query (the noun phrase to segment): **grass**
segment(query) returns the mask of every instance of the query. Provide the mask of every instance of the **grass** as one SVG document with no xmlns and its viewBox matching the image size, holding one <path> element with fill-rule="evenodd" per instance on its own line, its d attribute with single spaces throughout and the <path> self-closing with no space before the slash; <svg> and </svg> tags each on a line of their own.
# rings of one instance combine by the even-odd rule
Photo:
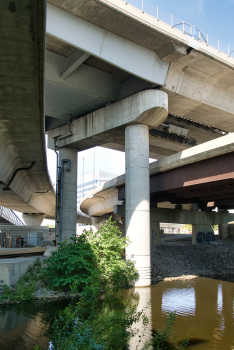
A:
<svg viewBox="0 0 234 350">
<path fill-rule="evenodd" d="M 34 265 L 29 266 L 27 271 L 19 280 L 17 284 L 13 289 L 9 287 L 5 284 L 3 288 L 3 292 L 0 298 L 0 301 L 6 300 L 15 301 L 19 301 L 28 300 L 32 299 L 33 295 L 36 291 L 41 283 L 43 276 L 42 268 L 42 264 L 39 258 L 37 258 L 34 264 Z"/>
</svg>

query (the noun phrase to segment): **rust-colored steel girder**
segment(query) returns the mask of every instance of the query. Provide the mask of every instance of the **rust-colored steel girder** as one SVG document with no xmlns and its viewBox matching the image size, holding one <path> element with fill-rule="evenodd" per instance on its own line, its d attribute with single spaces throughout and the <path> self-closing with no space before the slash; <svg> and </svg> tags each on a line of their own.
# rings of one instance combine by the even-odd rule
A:
<svg viewBox="0 0 234 350">
<path fill-rule="evenodd" d="M 183 204 L 197 202 L 209 202 L 214 201 L 216 205 L 224 208 L 226 204 L 232 207 L 234 206 L 234 152 L 232 152 L 224 155 L 207 159 L 160 173 L 150 176 L 150 194 L 152 202 L 163 202 L 168 201 L 172 203 Z M 125 186 L 119 187 L 119 200 L 125 199 Z"/>
</svg>

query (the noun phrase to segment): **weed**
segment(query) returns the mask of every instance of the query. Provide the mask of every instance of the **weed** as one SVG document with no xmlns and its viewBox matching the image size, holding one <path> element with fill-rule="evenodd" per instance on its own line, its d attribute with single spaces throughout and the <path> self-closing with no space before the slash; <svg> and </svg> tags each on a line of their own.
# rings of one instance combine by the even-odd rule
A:
<svg viewBox="0 0 234 350">
<path fill-rule="evenodd" d="M 162 350 L 173 350 L 178 349 L 176 350 L 181 350 L 188 346 L 188 341 L 186 340 L 182 340 L 182 341 L 179 348 L 175 346 L 175 342 L 177 337 L 175 324 L 176 318 L 176 312 L 172 312 L 167 316 L 166 325 L 163 330 L 158 330 L 154 336 L 151 342 L 153 349 Z"/>
</svg>

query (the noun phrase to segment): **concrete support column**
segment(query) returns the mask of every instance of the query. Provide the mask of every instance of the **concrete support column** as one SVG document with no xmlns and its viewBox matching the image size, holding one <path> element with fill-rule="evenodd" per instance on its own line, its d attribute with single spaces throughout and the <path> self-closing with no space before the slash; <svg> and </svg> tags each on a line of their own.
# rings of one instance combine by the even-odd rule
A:
<svg viewBox="0 0 234 350">
<path fill-rule="evenodd" d="M 150 211 L 150 223 L 151 241 L 151 249 L 155 246 L 161 245 L 161 236 L 160 225 L 159 221 L 160 219 L 155 210 L 155 208 L 151 208 Z"/>
<path fill-rule="evenodd" d="M 192 224 L 192 243 L 193 245 L 197 244 L 196 236 L 197 228 L 195 224 Z M 192 206 L 192 210 L 195 211 L 199 211 L 199 208 L 197 204 L 195 203 L 193 203 Z"/>
<path fill-rule="evenodd" d="M 152 231 L 153 229 L 154 237 L 152 244 L 153 246 L 157 246 L 161 245 L 161 236 L 160 223 L 158 222 L 153 222 L 153 226 L 152 224 L 151 229 Z"/>
<path fill-rule="evenodd" d="M 135 265 L 139 273 L 139 279 L 136 283 L 136 287 L 151 286 L 150 246 L 150 209 L 149 186 L 149 133 L 147 125 L 128 125 L 125 130 L 125 162 L 126 166 L 125 189 L 126 191 L 125 196 L 126 200 L 125 207 L 125 211 L 126 235 L 131 242 L 126 250 L 126 258 L 135 262 Z"/>
<path fill-rule="evenodd" d="M 22 217 L 27 227 L 28 226 L 40 226 L 43 221 L 45 217 L 45 215 L 43 214 L 26 214 L 26 213 L 22 215 Z"/>
<path fill-rule="evenodd" d="M 219 235 L 219 239 L 227 239 L 229 236 L 229 224 L 227 223 L 223 224 L 218 225 Z"/>
<path fill-rule="evenodd" d="M 73 149 L 65 148 L 59 150 L 59 164 L 60 168 L 62 163 L 64 168 L 60 170 L 61 174 L 60 179 L 63 178 L 60 185 L 60 196 L 59 223 L 58 227 L 60 236 L 58 240 L 69 240 L 72 235 L 76 233 L 77 207 L 77 151 Z M 62 201 L 61 198 L 61 188 L 62 190 Z M 68 171 L 69 164 L 71 169 Z M 65 161 L 67 160 L 71 163 Z"/>
<path fill-rule="evenodd" d="M 228 225 L 229 227 L 228 223 L 226 223 L 218 225 L 219 239 L 227 239 L 229 236 L 229 232 Z M 219 212 L 229 212 L 226 210 L 219 210 Z"/>
</svg>

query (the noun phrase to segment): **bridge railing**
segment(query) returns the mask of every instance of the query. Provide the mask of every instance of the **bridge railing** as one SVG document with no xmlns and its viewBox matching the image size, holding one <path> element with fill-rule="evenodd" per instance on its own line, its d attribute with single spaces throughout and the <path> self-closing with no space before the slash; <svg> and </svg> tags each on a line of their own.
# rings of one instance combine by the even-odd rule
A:
<svg viewBox="0 0 234 350">
<path fill-rule="evenodd" d="M 193 37 L 195 40 L 203 42 L 228 55 L 234 57 L 234 45 L 229 45 L 207 34 L 203 33 L 200 29 L 193 25 L 181 20 L 174 16 L 162 10 L 158 7 L 150 2 L 146 0 L 123 0 L 127 5 L 129 4 L 139 9 L 144 13 L 146 13 L 154 17 L 158 20 L 162 21 L 182 31 L 186 35 Z"/>
<path fill-rule="evenodd" d="M 0 217 L 1 217 L 5 220 L 14 225 L 21 226 L 25 226 L 25 225 L 14 212 L 10 209 L 0 206 Z"/>
</svg>

